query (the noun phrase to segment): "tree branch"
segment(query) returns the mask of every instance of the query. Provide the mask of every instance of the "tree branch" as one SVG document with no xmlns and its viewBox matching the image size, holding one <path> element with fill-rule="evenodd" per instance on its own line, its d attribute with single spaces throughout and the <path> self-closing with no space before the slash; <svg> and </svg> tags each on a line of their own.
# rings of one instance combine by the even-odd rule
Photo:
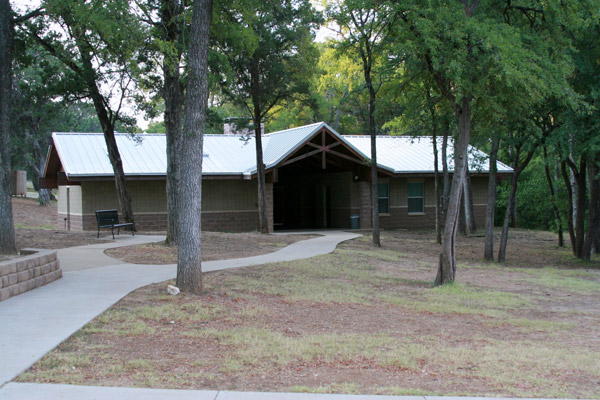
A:
<svg viewBox="0 0 600 400">
<path fill-rule="evenodd" d="M 15 17 L 12 21 L 13 24 L 19 24 L 28 20 L 35 17 L 42 16 L 44 13 L 44 9 L 45 8 L 41 7 L 28 13 L 24 15 Z"/>
</svg>

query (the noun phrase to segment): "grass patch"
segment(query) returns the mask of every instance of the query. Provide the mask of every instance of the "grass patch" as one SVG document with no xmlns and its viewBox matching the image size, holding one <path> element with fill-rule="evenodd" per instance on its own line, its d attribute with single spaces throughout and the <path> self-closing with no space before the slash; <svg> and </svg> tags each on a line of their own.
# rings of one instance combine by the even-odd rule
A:
<svg viewBox="0 0 600 400">
<path fill-rule="evenodd" d="M 334 393 L 344 393 L 356 395 L 361 393 L 361 387 L 355 383 L 349 382 L 345 382 L 341 383 L 336 383 L 323 386 L 314 387 L 300 386 L 293 386 L 287 389 L 288 392 L 299 393 L 317 393 L 321 394 Z"/>
<path fill-rule="evenodd" d="M 14 226 L 15 229 L 25 229 L 46 230 L 57 230 L 56 226 L 49 224 L 32 225 L 28 225 L 21 223 L 15 223 Z"/>
<path fill-rule="evenodd" d="M 214 306 L 208 306 L 203 303 L 192 303 L 180 304 L 176 303 L 172 304 L 150 305 L 141 307 L 137 312 L 138 316 L 142 318 L 154 321 L 162 321 L 166 320 L 171 321 L 203 321 L 215 318 L 217 316 L 223 312 L 222 308 Z"/>
<path fill-rule="evenodd" d="M 575 327 L 575 324 L 570 322 L 544 320 L 520 318 L 502 318 L 485 321 L 485 323 L 491 327 L 503 327 L 508 325 L 517 328 L 521 333 L 544 332 L 550 333 L 560 331 L 566 331 Z"/>
<path fill-rule="evenodd" d="M 473 287 L 463 283 L 453 283 L 420 292 L 418 297 L 405 297 L 389 294 L 381 296 L 384 301 L 407 308 L 422 311 L 449 314 L 479 314 L 491 317 L 500 317 L 509 315 L 513 310 L 526 308 L 530 308 L 532 304 L 530 300 L 516 294 Z"/>
<path fill-rule="evenodd" d="M 384 287 L 403 285 L 418 286 L 430 286 L 429 282 L 418 280 L 409 280 L 396 275 L 380 272 L 371 264 L 374 257 L 370 257 L 368 252 L 355 253 L 344 250 L 338 250 L 335 254 L 322 256 L 288 263 L 278 263 L 254 269 L 241 275 L 233 275 L 228 277 L 223 284 L 228 293 L 232 291 L 249 294 L 255 293 L 281 296 L 291 301 L 307 300 L 315 302 L 328 303 L 359 303 L 366 304 L 380 296 Z M 384 255 L 382 258 L 389 262 L 390 257 Z"/>
<path fill-rule="evenodd" d="M 527 275 L 530 282 L 544 287 L 551 290 L 558 290 L 572 292 L 580 294 L 596 294 L 600 293 L 600 278 L 598 273 L 590 270 L 575 270 L 548 267 L 537 269 L 526 269 L 522 271 Z"/>
</svg>

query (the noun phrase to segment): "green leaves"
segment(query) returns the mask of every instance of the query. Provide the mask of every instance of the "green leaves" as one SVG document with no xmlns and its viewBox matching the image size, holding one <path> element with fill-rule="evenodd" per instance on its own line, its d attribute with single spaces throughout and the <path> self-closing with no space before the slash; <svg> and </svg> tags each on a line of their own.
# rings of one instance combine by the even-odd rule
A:
<svg viewBox="0 0 600 400">
<path fill-rule="evenodd" d="M 312 42 L 314 30 L 321 19 L 319 13 L 312 9 L 309 0 L 291 0 L 279 2 L 247 1 L 233 11 L 223 12 L 221 23 L 225 28 L 216 33 L 217 51 L 226 57 L 231 73 L 221 75 L 221 87 L 229 99 L 246 107 L 255 118 L 264 117 L 273 106 L 283 100 L 292 98 L 296 93 L 307 93 L 308 83 L 314 71 L 318 54 Z M 260 115 L 254 115 L 257 109 Z"/>
</svg>

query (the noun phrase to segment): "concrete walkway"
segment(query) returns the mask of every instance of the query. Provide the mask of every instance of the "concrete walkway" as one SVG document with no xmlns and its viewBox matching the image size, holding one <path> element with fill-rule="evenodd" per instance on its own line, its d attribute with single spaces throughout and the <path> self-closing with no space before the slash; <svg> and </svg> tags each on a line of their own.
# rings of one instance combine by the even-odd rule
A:
<svg viewBox="0 0 600 400">
<path fill-rule="evenodd" d="M 67 400 L 81 400 L 85 399 L 104 400 L 456 400 L 532 400 L 534 399 L 480 398 L 423 396 L 393 396 L 371 395 L 322 394 L 300 393 L 237 392 L 229 391 L 195 390 L 177 390 L 130 388 L 81 386 L 50 384 L 18 383 L 8 383 L 0 392 L 0 399 L 52 400 L 56 399 Z"/>
<path fill-rule="evenodd" d="M 175 278 L 176 265 L 140 265 L 123 263 L 103 254 L 103 249 L 164 240 L 162 236 L 132 236 L 122 235 L 114 242 L 77 247 L 59 250 L 59 258 L 64 272 L 63 278 L 40 288 L 9 299 L 0 303 L 0 387 L 10 381 L 83 326 L 131 291 L 149 284 Z M 360 236 L 352 233 L 336 232 L 318 232 L 323 236 L 295 243 L 276 252 L 264 255 L 239 259 L 206 262 L 202 265 L 204 272 L 306 258 L 331 252 L 340 242 Z M 6 396 L 12 386 L 8 385 L 0 389 L 0 398 L 12 398 Z M 33 398 L 31 394 L 15 398 Z"/>
<path fill-rule="evenodd" d="M 138 235 L 134 236 L 128 235 L 116 236 L 116 240 L 112 242 L 87 245 L 62 249 L 57 250 L 57 256 L 60 261 L 63 272 L 65 272 L 123 264 L 120 260 L 110 257 L 104 254 L 105 249 L 164 241 L 166 236 L 160 235 Z"/>
<path fill-rule="evenodd" d="M 86 399 L 103 400 L 455 400 L 486 400 L 485 398 L 418 396 L 351 395 L 339 394 L 282 393 L 217 391 L 205 390 L 175 390 L 153 389 L 81 386 L 50 384 L 18 383 L 8 383 L 0 392 L 0 399 L 52 400 L 56 399 L 67 400 L 82 400 Z M 487 400 L 534 400 L 532 399 L 512 399 L 495 398 Z"/>
</svg>

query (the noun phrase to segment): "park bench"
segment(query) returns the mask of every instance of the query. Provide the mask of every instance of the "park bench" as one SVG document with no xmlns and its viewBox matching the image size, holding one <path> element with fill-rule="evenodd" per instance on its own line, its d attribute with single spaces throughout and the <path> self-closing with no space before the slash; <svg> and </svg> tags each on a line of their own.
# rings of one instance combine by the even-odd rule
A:
<svg viewBox="0 0 600 400">
<path fill-rule="evenodd" d="M 119 223 L 118 213 L 116 209 L 112 209 L 110 210 L 99 210 L 95 211 L 97 222 L 98 228 L 98 232 L 97 237 L 99 237 L 99 233 L 101 228 L 110 228 L 114 240 L 114 229 L 117 228 L 119 235 L 120 231 L 120 228 L 124 228 L 129 227 L 133 237 L 134 233 L 134 222 L 124 223 Z"/>
</svg>

